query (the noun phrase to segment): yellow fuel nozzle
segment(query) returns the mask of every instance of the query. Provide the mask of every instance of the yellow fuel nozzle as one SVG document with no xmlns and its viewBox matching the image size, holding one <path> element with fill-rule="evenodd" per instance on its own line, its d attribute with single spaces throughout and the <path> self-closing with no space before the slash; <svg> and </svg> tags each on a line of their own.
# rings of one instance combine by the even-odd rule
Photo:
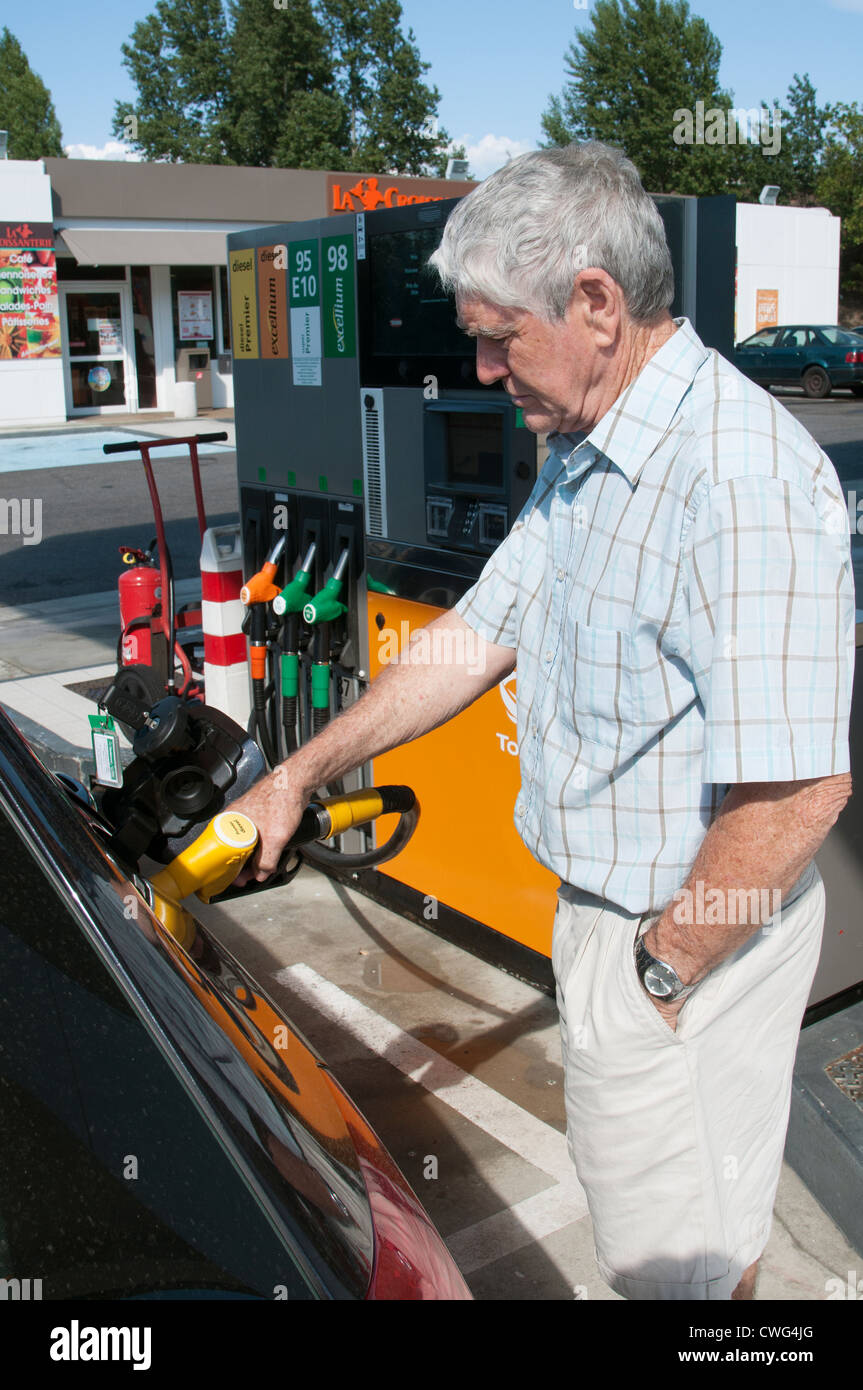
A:
<svg viewBox="0 0 863 1390">
<path fill-rule="evenodd" d="M 202 833 L 151 880 L 154 893 L 177 904 L 193 892 L 205 903 L 229 886 L 237 875 L 257 844 L 258 832 L 252 821 L 242 813 L 227 810 L 218 814 L 207 826 Z"/>
</svg>

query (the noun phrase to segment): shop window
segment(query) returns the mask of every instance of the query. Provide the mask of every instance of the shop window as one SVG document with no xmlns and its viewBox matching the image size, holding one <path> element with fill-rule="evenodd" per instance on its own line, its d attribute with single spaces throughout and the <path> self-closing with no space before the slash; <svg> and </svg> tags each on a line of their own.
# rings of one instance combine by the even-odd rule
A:
<svg viewBox="0 0 863 1390">
<path fill-rule="evenodd" d="M 211 355 L 215 345 L 215 316 L 213 267 L 184 266 L 171 268 L 171 298 L 174 336 L 175 360 L 182 348 L 199 348 Z"/>
</svg>

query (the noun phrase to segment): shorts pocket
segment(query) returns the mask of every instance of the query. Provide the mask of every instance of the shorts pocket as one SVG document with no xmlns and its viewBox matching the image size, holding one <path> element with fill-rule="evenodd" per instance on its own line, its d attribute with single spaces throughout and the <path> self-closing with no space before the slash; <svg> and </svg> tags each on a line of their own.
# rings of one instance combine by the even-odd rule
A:
<svg viewBox="0 0 863 1390">
<path fill-rule="evenodd" d="M 677 1019 L 677 1029 L 673 1030 L 660 1014 L 641 982 L 635 962 L 635 939 L 641 928 L 640 922 L 632 924 L 631 929 L 622 931 L 623 945 L 622 957 L 619 961 L 619 968 L 623 983 L 624 995 L 628 1000 L 634 1019 L 650 1028 L 651 1032 L 667 1042 L 680 1043 L 680 1019 L 693 995 L 684 1001 Z"/>
</svg>

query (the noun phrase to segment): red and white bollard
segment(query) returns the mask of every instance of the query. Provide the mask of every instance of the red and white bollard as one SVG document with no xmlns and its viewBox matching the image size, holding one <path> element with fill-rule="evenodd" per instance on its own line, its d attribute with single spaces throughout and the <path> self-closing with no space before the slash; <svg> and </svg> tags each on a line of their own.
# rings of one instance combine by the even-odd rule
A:
<svg viewBox="0 0 863 1390">
<path fill-rule="evenodd" d="M 202 622 L 204 638 L 205 703 L 224 712 L 245 730 L 248 726 L 251 709 L 251 699 L 247 659 L 247 640 L 241 629 L 246 610 L 239 597 L 243 582 L 241 535 L 239 524 L 210 528 L 205 532 L 201 556 L 202 598 Z"/>
</svg>

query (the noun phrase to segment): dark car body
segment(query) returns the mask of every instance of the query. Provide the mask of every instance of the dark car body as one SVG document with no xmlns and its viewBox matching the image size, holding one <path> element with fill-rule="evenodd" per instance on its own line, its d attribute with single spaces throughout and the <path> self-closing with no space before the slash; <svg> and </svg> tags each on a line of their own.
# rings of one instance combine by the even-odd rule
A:
<svg viewBox="0 0 863 1390">
<path fill-rule="evenodd" d="M 6 1298 L 38 1286 L 41 1299 L 206 1298 L 265 1299 L 470 1298 L 467 1287 L 417 1199 L 371 1128 L 315 1052 L 245 970 L 202 927 L 184 950 L 151 912 L 148 884 L 110 855 L 99 814 L 77 800 L 43 767 L 0 709 L 0 845 L 3 879 L 0 931 L 0 1276 Z"/>
<path fill-rule="evenodd" d="M 764 386 L 781 385 L 801 387 L 811 397 L 824 398 L 836 387 L 848 387 L 857 395 L 863 395 L 863 337 L 837 326 L 798 325 L 765 327 L 735 346 L 734 364 L 752 380 Z"/>
</svg>

